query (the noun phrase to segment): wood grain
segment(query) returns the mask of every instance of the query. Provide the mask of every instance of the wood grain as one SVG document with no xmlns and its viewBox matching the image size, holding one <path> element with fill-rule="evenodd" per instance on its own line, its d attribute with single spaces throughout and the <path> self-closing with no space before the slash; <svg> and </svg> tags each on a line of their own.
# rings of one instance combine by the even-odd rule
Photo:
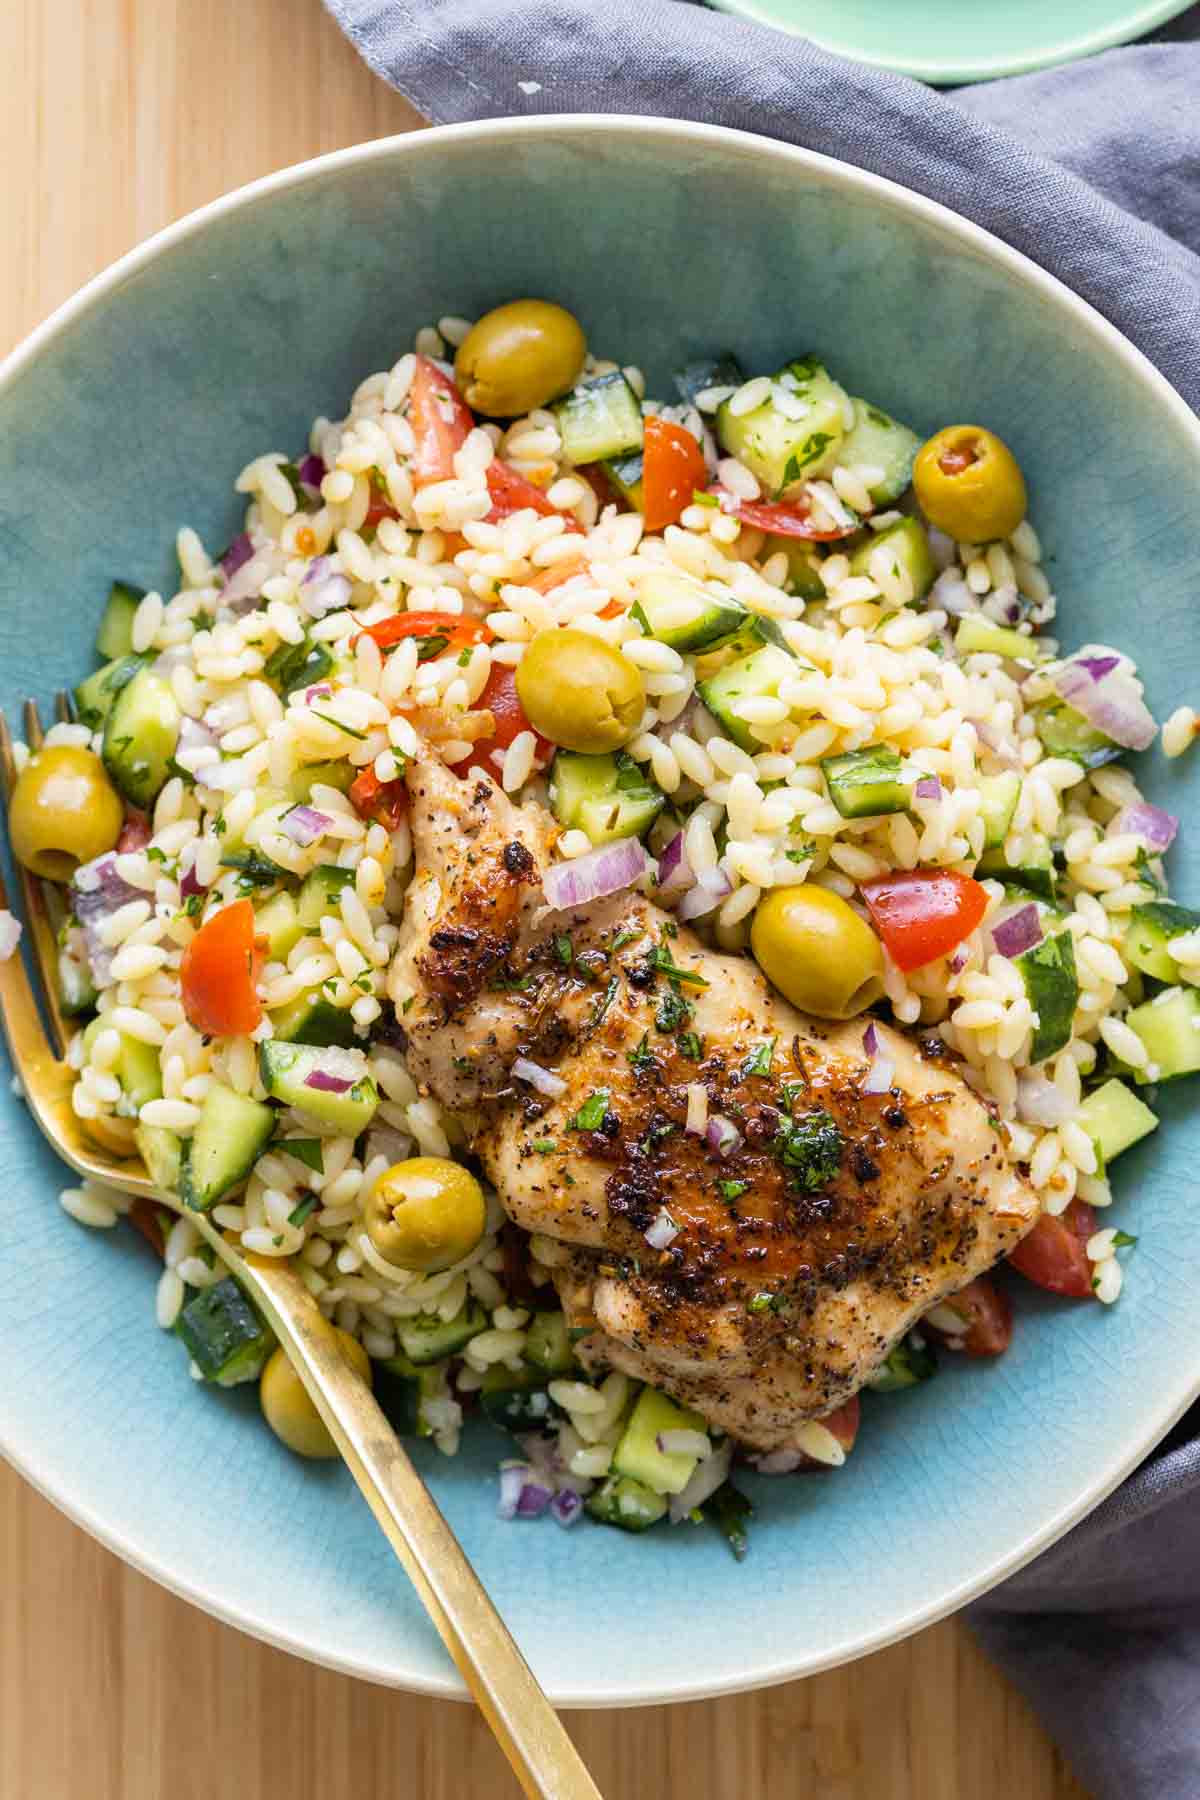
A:
<svg viewBox="0 0 1200 1800">
<path fill-rule="evenodd" d="M 0 1800 L 387 1800 L 484 1800 L 516 1792 L 480 1721 L 464 1706 L 408 1698 L 313 1668 L 215 1623 L 117 1562 L 0 1464 Z M 0 352 L 4 352 L 93 273 L 170 220 L 247 180 L 338 146 L 417 127 L 412 108 L 369 74 L 314 0 L 0 0 Z M 756 1696 L 642 1712 L 570 1715 L 569 1724 L 608 1800 L 750 1800 L 810 1794 L 841 1800 L 1084 1800 L 1030 1715 L 954 1621 L 848 1668 Z"/>
</svg>

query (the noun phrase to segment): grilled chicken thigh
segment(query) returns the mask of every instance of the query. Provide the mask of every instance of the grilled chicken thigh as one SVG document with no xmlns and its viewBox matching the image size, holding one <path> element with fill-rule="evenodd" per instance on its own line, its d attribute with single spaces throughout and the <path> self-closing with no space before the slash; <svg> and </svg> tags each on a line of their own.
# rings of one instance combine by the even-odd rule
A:
<svg viewBox="0 0 1200 1800">
<path fill-rule="evenodd" d="M 576 1348 L 587 1367 L 614 1367 L 655 1384 L 755 1450 L 791 1449 L 804 1422 L 830 1413 L 857 1390 L 926 1309 L 990 1267 L 1035 1223 L 1038 1201 L 1012 1165 L 990 1115 L 939 1050 L 876 1024 L 875 1066 L 892 1065 L 889 1091 L 869 1093 L 863 1019 L 832 1026 L 800 1014 L 771 989 L 749 958 L 716 953 L 639 892 L 629 890 L 566 912 L 549 909 L 540 878 L 557 828 L 540 807 L 515 808 L 485 775 L 462 780 L 431 759 L 408 771 L 417 872 L 409 889 L 400 957 L 415 997 L 404 1016 L 410 1070 L 446 1105 L 469 1113 L 474 1150 L 516 1224 L 555 1243 L 553 1274 L 570 1327 L 591 1330 Z M 527 1062 L 549 1097 L 512 1072 L 515 1058 Z M 687 1130 L 690 1101 L 693 1125 L 706 1106 L 709 1131 Z"/>
</svg>

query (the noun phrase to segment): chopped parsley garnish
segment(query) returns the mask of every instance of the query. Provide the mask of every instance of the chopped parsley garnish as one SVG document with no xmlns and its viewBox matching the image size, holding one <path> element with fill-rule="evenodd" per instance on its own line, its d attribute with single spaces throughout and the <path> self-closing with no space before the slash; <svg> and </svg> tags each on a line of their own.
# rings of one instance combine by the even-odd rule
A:
<svg viewBox="0 0 1200 1800">
<path fill-rule="evenodd" d="M 642 930 L 637 928 L 626 928 L 617 934 L 612 943 L 611 948 L 614 952 L 636 941 L 644 934 Z"/>
<path fill-rule="evenodd" d="M 164 864 L 168 861 L 167 854 L 161 848 L 151 845 L 146 848 L 145 853 L 147 859 L 160 864 Z"/>
<path fill-rule="evenodd" d="M 293 1226 L 301 1226 L 317 1207 L 319 1203 L 319 1196 L 311 1193 L 304 1197 L 288 1216 L 288 1223 Z"/>
<path fill-rule="evenodd" d="M 680 1054 L 690 1061 L 700 1062 L 703 1056 L 703 1040 L 701 1036 L 693 1031 L 680 1034 L 677 1041 Z"/>
<path fill-rule="evenodd" d="M 200 890 L 189 895 L 184 902 L 182 909 L 186 917 L 195 918 L 202 911 L 206 895 Z"/>
<path fill-rule="evenodd" d="M 594 1006 L 590 1022 L 592 1028 L 598 1027 L 604 1020 L 619 990 L 620 981 L 618 976 L 613 975 L 609 981 L 604 994 L 598 998 Z"/>
<path fill-rule="evenodd" d="M 1117 1230 L 1113 1240 L 1113 1248 L 1120 1248 L 1131 1247 L 1137 1244 L 1139 1238 L 1122 1230 Z"/>
<path fill-rule="evenodd" d="M 748 1549 L 747 1526 L 754 1513 L 754 1506 L 749 1499 L 728 1480 L 700 1507 L 701 1514 L 714 1525 L 725 1539 L 738 1562 L 745 1559 Z"/>
<path fill-rule="evenodd" d="M 671 992 L 663 996 L 656 1012 L 655 1019 L 656 1028 L 662 1033 L 672 1033 L 678 1030 L 680 1026 L 689 1022 L 694 1012 L 692 1005 L 677 992 Z"/>
<path fill-rule="evenodd" d="M 771 1146 L 772 1153 L 786 1168 L 794 1185 L 806 1192 L 816 1192 L 828 1186 L 840 1169 L 844 1142 L 841 1132 L 827 1111 L 818 1109 L 799 1118 L 792 1118 L 783 1123 Z"/>
<path fill-rule="evenodd" d="M 694 490 L 691 504 L 714 508 L 719 506 L 719 496 L 701 490 Z"/>
<path fill-rule="evenodd" d="M 602 1124 L 608 1109 L 609 1094 L 608 1090 L 595 1090 L 568 1123 L 567 1130 L 598 1130 Z"/>
<path fill-rule="evenodd" d="M 294 1157 L 310 1169 L 320 1174 L 324 1174 L 323 1149 L 323 1141 L 319 1138 L 276 1139 L 271 1147 Z M 291 1222 L 298 1222 L 293 1218 Z"/>
<path fill-rule="evenodd" d="M 673 1134 L 678 1128 L 675 1122 L 668 1120 L 660 1120 L 649 1127 L 645 1135 L 646 1142 L 649 1147 L 653 1147 L 657 1142 Z"/>
<path fill-rule="evenodd" d="M 740 1072 L 743 1078 L 757 1075 L 766 1076 L 770 1074 L 777 1039 L 773 1039 L 768 1043 L 764 1042 L 755 1047 L 742 1062 Z"/>
<path fill-rule="evenodd" d="M 539 1154 L 548 1154 L 554 1151 L 556 1147 L 556 1140 L 552 1138 L 540 1138 L 532 1141 L 531 1148 Z"/>
<path fill-rule="evenodd" d="M 572 941 L 568 934 L 558 934 L 554 940 L 555 953 L 560 963 L 567 967 L 571 965 L 574 955 Z"/>
<path fill-rule="evenodd" d="M 682 968 L 674 963 L 669 952 L 664 946 L 660 945 L 652 952 L 651 960 L 655 969 L 672 980 L 707 989 L 709 982 L 705 977 L 693 971 Z"/>
<path fill-rule="evenodd" d="M 761 1313 L 771 1309 L 774 1296 L 768 1292 L 759 1292 L 753 1296 L 747 1304 L 747 1310 L 753 1313 Z"/>
<path fill-rule="evenodd" d="M 1145 847 L 1139 846 L 1135 855 L 1134 864 L 1138 872 L 1137 879 L 1139 884 L 1147 886 L 1156 894 L 1161 894 L 1165 892 L 1164 886 L 1150 867 L 1151 859 Z"/>
<path fill-rule="evenodd" d="M 722 1197 L 727 1201 L 733 1201 L 746 1191 L 750 1185 L 748 1181 L 735 1179 L 721 1179 L 717 1185 Z"/>
<path fill-rule="evenodd" d="M 313 715 L 337 729 L 347 736 L 360 741 L 366 741 L 367 734 L 350 727 L 334 716 L 326 714 L 315 708 L 311 709 Z"/>
<path fill-rule="evenodd" d="M 648 1047 L 648 1033 L 643 1033 L 641 1040 L 634 1050 L 627 1052 L 627 1060 L 635 1070 L 655 1065 L 655 1057 Z"/>
<path fill-rule="evenodd" d="M 448 647 L 449 639 L 445 634 L 435 634 L 416 639 L 417 647 L 417 660 L 419 664 L 436 658 Z"/>
<path fill-rule="evenodd" d="M 786 488 L 799 478 L 801 471 L 801 464 L 797 455 L 793 452 L 789 457 L 785 466 L 782 482 L 778 493 L 782 494 Z"/>
</svg>

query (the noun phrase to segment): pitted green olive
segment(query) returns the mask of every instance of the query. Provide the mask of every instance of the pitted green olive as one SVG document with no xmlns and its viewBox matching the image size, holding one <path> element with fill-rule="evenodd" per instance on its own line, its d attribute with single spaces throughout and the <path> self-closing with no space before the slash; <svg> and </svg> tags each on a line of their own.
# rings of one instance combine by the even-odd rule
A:
<svg viewBox="0 0 1200 1800">
<path fill-rule="evenodd" d="M 914 462 L 913 483 L 917 500 L 930 523 L 959 542 L 984 543 L 1011 535 L 1026 515 L 1027 501 L 1025 482 L 1017 461 L 1005 443 L 990 431 L 970 424 L 945 427 L 921 447 Z"/>
<path fill-rule="evenodd" d="M 99 758 L 88 749 L 65 745 L 44 747 L 31 756 L 16 781 L 9 811 L 10 840 L 16 858 L 36 875 L 59 882 L 69 881 L 77 867 L 113 849 L 122 830 L 124 807 Z"/>
<path fill-rule="evenodd" d="M 804 883 L 792 887 L 772 889 L 758 905 L 751 929 L 751 949 L 761 969 L 776 988 L 798 1008 L 824 1019 L 852 1018 L 881 998 L 884 991 L 882 950 L 877 936 L 841 896 L 816 884 Z"/>
<path fill-rule="evenodd" d="M 582 370 L 587 346 L 582 328 L 572 314 L 560 306 L 543 300 L 521 299 L 495 308 L 476 322 L 458 350 L 455 363 L 456 380 L 463 397 L 474 410 L 492 418 L 517 417 L 546 404 L 574 386 Z"/>
<path fill-rule="evenodd" d="M 367 1231 L 373 1245 L 386 1260 L 408 1270 L 431 1273 L 447 1269 L 470 1254 L 483 1236 L 486 1226 L 486 1206 L 480 1184 L 467 1168 L 445 1157 L 417 1157 L 392 1166 L 379 1177 L 366 1208 Z"/>
<path fill-rule="evenodd" d="M 586 753 L 612 752 L 624 746 L 636 731 L 645 707 L 645 692 L 640 671 L 622 651 L 589 632 L 573 627 L 540 631 L 529 644 L 516 671 L 516 687 L 524 711 L 534 729 L 564 749 Z"/>
<path fill-rule="evenodd" d="M 270 1355 L 260 1379 L 260 1402 L 265 1419 L 276 1436 L 296 1454 L 312 1459 L 332 1459 L 339 1455 L 338 1449 L 283 1348 L 279 1347 Z M 372 1381 L 370 1360 L 363 1346 L 343 1330 L 334 1327 L 334 1334 L 342 1354 L 370 1386 Z"/>
</svg>

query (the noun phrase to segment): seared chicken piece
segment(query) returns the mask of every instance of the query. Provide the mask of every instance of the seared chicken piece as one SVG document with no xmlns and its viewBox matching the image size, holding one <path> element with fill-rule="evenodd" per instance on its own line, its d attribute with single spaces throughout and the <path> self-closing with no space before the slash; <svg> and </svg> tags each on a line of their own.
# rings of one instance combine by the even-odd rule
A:
<svg viewBox="0 0 1200 1800">
<path fill-rule="evenodd" d="M 762 1451 L 793 1448 L 804 1422 L 829 1413 L 856 1392 L 925 1310 L 990 1267 L 1032 1227 L 1039 1208 L 986 1109 L 933 1042 L 921 1044 L 877 1023 L 875 1055 L 893 1067 L 889 1091 L 865 1091 L 873 1060 L 864 1047 L 865 1019 L 833 1027 L 800 1014 L 771 989 L 749 958 L 716 953 L 637 891 L 627 891 L 569 911 L 551 911 L 541 886 L 556 827 L 539 807 L 515 808 L 485 775 L 461 781 L 435 761 L 420 761 L 408 773 L 417 872 L 409 889 L 400 957 L 415 997 L 404 1018 L 410 1069 L 444 1104 L 470 1113 L 474 1150 L 516 1224 L 559 1245 L 553 1273 L 571 1328 L 592 1328 L 577 1349 L 588 1368 L 615 1367 L 655 1384 L 743 1443 Z M 689 1107 L 707 1109 L 708 1133 L 687 1130 Z M 512 1073 L 518 1056 L 526 1062 L 549 1096 Z"/>
</svg>

